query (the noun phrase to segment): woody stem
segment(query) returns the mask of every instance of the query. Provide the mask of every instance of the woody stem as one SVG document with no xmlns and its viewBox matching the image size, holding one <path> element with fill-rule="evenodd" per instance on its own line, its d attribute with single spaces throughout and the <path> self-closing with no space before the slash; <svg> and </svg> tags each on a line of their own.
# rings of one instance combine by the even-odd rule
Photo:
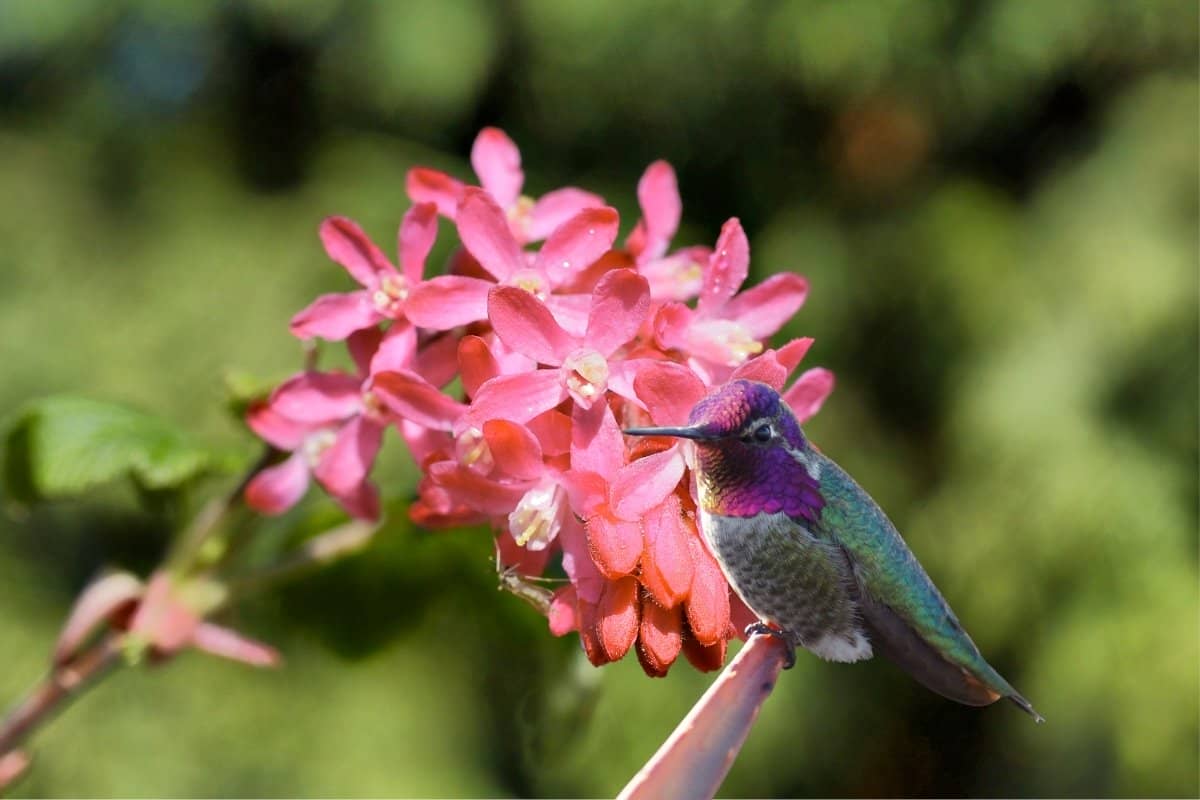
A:
<svg viewBox="0 0 1200 800">
<path fill-rule="evenodd" d="M 14 751 L 31 733 L 82 691 L 86 686 L 99 679 L 121 660 L 121 634 L 109 633 L 91 647 L 81 652 L 65 664 L 57 666 L 12 709 L 0 724 L 0 758 Z"/>
</svg>

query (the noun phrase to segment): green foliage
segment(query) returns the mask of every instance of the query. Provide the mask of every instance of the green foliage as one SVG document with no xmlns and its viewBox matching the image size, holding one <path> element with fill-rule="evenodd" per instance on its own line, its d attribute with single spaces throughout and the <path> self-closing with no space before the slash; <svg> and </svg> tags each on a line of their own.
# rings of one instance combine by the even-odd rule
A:
<svg viewBox="0 0 1200 800">
<path fill-rule="evenodd" d="M 6 492 L 13 499 L 24 503 L 77 496 L 122 477 L 128 477 L 147 490 L 175 489 L 214 467 L 212 454 L 198 445 L 184 432 L 159 417 L 114 404 L 76 396 L 60 395 L 33 401 L 17 412 L 5 427 L 4 474 Z"/>
<path fill-rule="evenodd" d="M 405 209 L 404 171 L 420 162 L 469 178 L 468 148 L 478 126 L 500 124 L 520 143 L 531 194 L 570 182 L 601 191 L 632 226 L 640 170 L 660 156 L 678 167 L 685 212 L 678 243 L 711 242 L 726 217 L 740 215 L 752 241 L 754 281 L 786 268 L 809 276 L 813 290 L 790 334 L 817 337 L 807 362 L 835 369 L 839 387 L 807 432 L 881 501 L 989 659 L 1048 717 L 1037 727 L 1012 708 L 963 709 L 928 693 L 886 662 L 836 666 L 802 657 L 766 706 L 724 788 L 724 795 L 1196 796 L 1200 791 L 1198 568 L 1198 156 L 1197 10 L 1195 2 L 1058 2 L 657 2 L 652 0 L 433 4 L 264 0 L 241 4 L 69 3 L 7 2 L 0 20 L 0 143 L 0 411 L 55 392 L 88 393 L 185 421 L 188 432 L 243 453 L 248 437 L 236 417 L 261 390 L 304 364 L 286 321 L 319 293 L 351 289 L 351 280 L 322 253 L 315 229 L 326 214 L 354 216 L 385 250 Z M 32 795 L 612 795 L 654 750 L 712 679 L 680 667 L 652 682 L 632 662 L 579 673 L 574 640 L 554 640 L 522 601 L 497 591 L 486 531 L 418 532 L 402 521 L 417 475 L 394 435 L 385 443 L 379 479 L 393 517 L 363 554 L 239 612 L 238 627 L 282 648 L 286 673 L 266 675 L 187 655 L 156 676 L 126 675 L 69 710 L 35 742 L 36 769 L 18 791 Z M 94 503 L 0 523 L 0 707 L 36 678 L 78 584 L 106 563 L 155 564 L 160 537 L 126 536 L 134 523 Z M 334 521 L 332 505 L 313 503 L 265 525 L 245 548 L 262 562 Z M 101 465 L 89 449 L 64 467 L 68 484 L 139 474 L 129 454 Z M 182 74 L 178 54 L 199 54 L 201 89 L 164 103 L 157 79 Z M 27 484 L 7 476 L 13 497 L 34 495 L 30 420 L 9 431 Z M 151 474 L 185 480 L 193 444 L 181 441 Z M 450 226 L 443 220 L 432 271 L 448 254 Z M 267 185 L 256 168 L 266 162 L 284 176 Z"/>
</svg>

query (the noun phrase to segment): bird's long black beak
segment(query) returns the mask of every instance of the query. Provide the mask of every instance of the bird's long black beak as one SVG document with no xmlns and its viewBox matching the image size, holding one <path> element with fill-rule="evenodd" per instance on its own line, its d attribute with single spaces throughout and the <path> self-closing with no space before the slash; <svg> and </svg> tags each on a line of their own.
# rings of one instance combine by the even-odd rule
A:
<svg viewBox="0 0 1200 800">
<path fill-rule="evenodd" d="M 718 438 L 700 426 L 689 426 L 687 427 L 649 427 L 624 429 L 624 434 L 639 436 L 667 436 L 690 439 L 698 441 L 712 440 Z"/>
</svg>

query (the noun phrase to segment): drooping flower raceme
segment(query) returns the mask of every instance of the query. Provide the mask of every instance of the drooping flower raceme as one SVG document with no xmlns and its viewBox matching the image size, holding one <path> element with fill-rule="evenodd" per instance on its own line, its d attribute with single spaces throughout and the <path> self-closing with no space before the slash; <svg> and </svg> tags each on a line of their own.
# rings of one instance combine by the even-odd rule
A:
<svg viewBox="0 0 1200 800">
<path fill-rule="evenodd" d="M 699 534 L 687 443 L 623 436 L 621 429 L 645 424 L 678 425 L 706 392 L 732 378 L 758 379 L 781 391 L 802 421 L 816 413 L 834 385 L 831 372 L 811 368 L 783 390 L 813 340 L 796 339 L 770 350 L 767 342 L 806 300 L 807 281 L 787 271 L 743 291 L 749 268 L 749 241 L 736 217 L 725 223 L 715 245 L 670 249 L 683 212 L 674 171 L 663 161 L 650 165 L 637 186 L 642 215 L 621 247 L 616 246 L 619 216 L 596 195 L 572 187 L 549 192 L 536 202 L 524 197 L 519 151 L 503 132 L 488 127 L 477 138 L 470 160 L 482 185 L 476 188 L 440 172 L 417 167 L 408 175 L 408 193 L 416 203 L 400 223 L 398 270 L 351 220 L 331 218 L 320 227 L 325 250 L 362 286 L 358 291 L 321 297 L 292 320 L 292 332 L 302 338 L 345 339 L 357 368 L 355 373 L 307 371 L 288 380 L 249 412 L 249 425 L 282 455 L 248 485 L 247 501 L 267 513 L 281 513 L 299 501 L 312 477 L 353 516 L 375 518 L 381 510 L 369 473 L 387 427 L 396 428 L 422 471 L 411 518 L 428 528 L 491 523 L 508 583 L 560 569 L 567 579 L 545 608 L 554 635 L 576 632 L 589 659 L 598 666 L 634 652 L 648 675 L 664 675 L 681 654 L 703 671 L 721 667 L 728 642 L 752 617 L 732 592 Z M 450 274 L 424 277 L 440 214 L 453 222 L 461 246 L 450 257 Z"/>
</svg>

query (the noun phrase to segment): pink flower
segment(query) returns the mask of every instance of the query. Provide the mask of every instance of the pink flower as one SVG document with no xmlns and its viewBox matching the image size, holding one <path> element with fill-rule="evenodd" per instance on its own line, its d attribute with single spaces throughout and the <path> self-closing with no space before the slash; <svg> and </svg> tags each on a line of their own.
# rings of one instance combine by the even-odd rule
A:
<svg viewBox="0 0 1200 800">
<path fill-rule="evenodd" d="M 485 191 L 469 187 L 464 190 L 457 216 L 458 231 L 466 249 L 491 279 L 460 275 L 450 275 L 434 278 L 414 290 L 410 303 L 420 308 L 410 311 L 409 318 L 422 327 L 444 329 L 488 318 L 488 292 L 498 284 L 518 287 L 532 293 L 550 305 L 561 324 L 577 331 L 586 319 L 588 297 L 584 295 L 564 296 L 554 292 L 570 282 L 609 251 L 617 234 L 619 220 L 615 210 L 607 207 L 587 208 L 567 219 L 552 232 L 538 254 L 527 254 L 512 234 L 501 210 Z"/>
<path fill-rule="evenodd" d="M 372 373 L 386 366 L 405 367 L 416 353 L 416 333 L 407 323 L 398 322 L 383 336 L 376 328 L 351 334 L 348 344 L 359 369 L 356 375 L 340 372 L 304 372 L 293 377 L 277 388 L 266 403 L 252 406 L 247 415 L 247 423 L 259 436 L 279 450 L 292 453 L 285 461 L 259 472 L 247 486 L 245 495 L 248 505 L 267 514 L 280 514 L 293 506 L 306 492 L 311 477 L 316 479 L 339 504 L 355 517 L 376 520 L 380 514 L 378 490 L 367 478 L 381 444 L 383 433 L 390 420 L 385 409 L 372 393 Z"/>
<path fill-rule="evenodd" d="M 219 605 L 223 596 L 221 589 L 199 577 L 179 579 L 161 570 L 152 575 L 147 586 L 128 572 L 109 573 L 89 585 L 77 599 L 56 643 L 54 661 L 57 666 L 69 665 L 85 643 L 102 627 L 123 632 L 145 646 L 153 657 L 160 660 L 168 658 L 188 647 L 254 666 L 265 667 L 278 665 L 280 659 L 274 648 L 246 638 L 234 631 L 205 620 Z"/>
<path fill-rule="evenodd" d="M 673 300 L 683 302 L 696 297 L 702 286 L 703 269 L 709 258 L 711 250 L 702 246 L 687 247 L 667 256 L 668 246 L 678 228 L 682 211 L 675 172 L 666 161 L 656 161 L 648 167 L 639 182 L 637 193 L 642 216 L 626 241 L 626 247 L 634 257 L 639 271 L 649 281 L 652 297 L 659 301 Z"/>
<path fill-rule="evenodd" d="M 485 420 L 500 417 L 523 423 L 571 398 L 578 408 L 587 409 L 606 396 L 609 389 L 627 397 L 633 394 L 619 360 L 610 358 L 636 335 L 649 309 L 649 294 L 645 279 L 627 270 L 616 270 L 606 274 L 597 285 L 593 295 L 584 335 L 579 338 L 562 329 L 544 303 L 525 290 L 504 286 L 493 289 L 489 299 L 489 315 L 498 337 L 514 350 L 549 368 L 518 374 L 497 376 L 482 384 L 464 422 L 477 427 Z"/>
<path fill-rule="evenodd" d="M 426 260 L 437 233 L 436 208 L 431 203 L 413 206 L 405 216 L 399 231 L 399 261 L 402 271 L 398 271 L 355 223 L 343 217 L 332 217 L 322 223 L 320 231 L 321 239 L 330 258 L 344 267 L 364 289 L 348 293 L 323 295 L 292 318 L 291 333 L 305 340 L 316 336 L 331 340 L 342 340 L 355 331 L 371 327 L 386 319 L 398 320 L 404 317 L 408 298 L 413 288 L 421 282 Z"/>
<path fill-rule="evenodd" d="M 777 331 L 799 308 L 806 298 L 808 285 L 805 279 L 792 273 L 776 274 L 757 286 L 738 294 L 749 272 L 749 245 L 739 221 L 734 217 L 724 225 L 708 264 L 696 310 L 679 303 L 671 303 L 663 307 L 656 321 L 656 332 L 662 347 L 683 352 L 693 359 L 693 366 L 715 385 L 728 378 L 729 370 L 763 350 L 762 341 Z"/>
<path fill-rule="evenodd" d="M 308 371 L 287 381 L 247 417 L 254 430 L 290 457 L 257 475 L 246 490 L 249 503 L 274 514 L 295 504 L 313 478 L 353 515 L 375 516 L 380 502 L 368 474 L 386 426 L 396 425 L 422 472 L 411 518 L 430 527 L 490 523 L 504 562 L 534 577 L 559 555 L 569 583 L 552 594 L 537 594 L 554 635 L 577 631 L 588 658 L 599 666 L 635 652 L 647 675 L 663 676 L 681 655 L 704 671 L 722 666 L 728 641 L 749 619 L 698 531 L 688 441 L 649 438 L 626 441 L 621 429 L 642 424 L 679 425 L 709 389 L 735 376 L 760 380 L 781 391 L 813 342 L 798 338 L 770 350 L 767 341 L 804 302 L 808 283 L 797 275 L 783 273 L 741 292 L 749 271 L 749 243 L 736 217 L 724 224 L 715 249 L 699 246 L 670 250 L 683 213 L 675 173 L 663 160 L 648 166 L 636 190 L 642 215 L 622 250 L 612 248 L 620 225 L 617 212 L 591 193 L 562 188 L 535 202 L 521 195 L 524 181 L 518 149 L 504 133 L 492 127 L 481 132 L 470 155 L 481 189 L 427 168 L 410 170 L 406 188 L 417 205 L 400 226 L 400 270 L 393 268 L 353 223 L 334 217 L 321 228 L 327 252 L 363 285 L 362 291 L 320 298 L 293 321 L 298 336 L 347 337 L 357 374 Z M 782 393 L 802 421 L 817 412 L 833 386 L 832 373 L 810 368 Z M 454 220 L 462 246 L 451 258 L 449 274 L 422 280 L 439 213 Z"/>
<path fill-rule="evenodd" d="M 498 128 L 489 127 L 482 130 L 474 142 L 470 160 L 483 188 L 502 210 L 513 237 L 522 244 L 541 241 L 563 223 L 586 209 L 605 206 L 603 199 L 595 194 L 571 187 L 555 190 L 534 201 L 520 194 L 524 181 L 519 150 L 509 137 Z M 407 191 L 412 201 L 435 203 L 440 214 L 455 220 L 468 185 L 439 171 L 418 167 L 409 171 L 406 181 Z"/>
</svg>

